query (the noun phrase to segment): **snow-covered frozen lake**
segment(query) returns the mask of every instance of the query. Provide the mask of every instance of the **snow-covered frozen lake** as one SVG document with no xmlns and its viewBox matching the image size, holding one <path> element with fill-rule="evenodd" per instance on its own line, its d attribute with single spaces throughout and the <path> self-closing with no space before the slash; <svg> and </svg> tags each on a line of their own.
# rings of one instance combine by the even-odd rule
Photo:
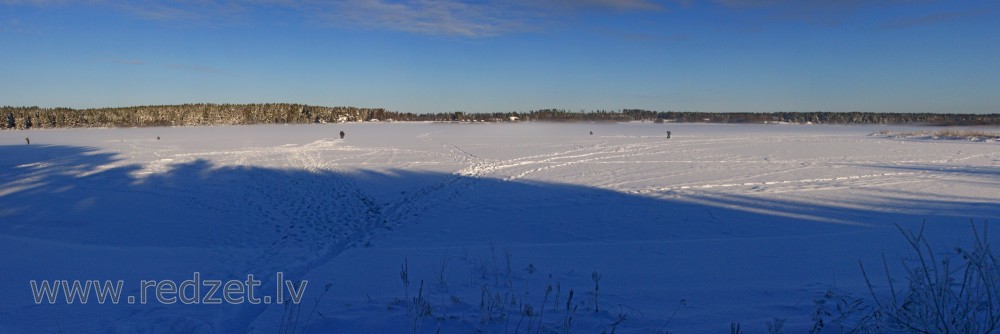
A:
<svg viewBox="0 0 1000 334">
<path fill-rule="evenodd" d="M 878 126 L 651 124 L 472 124 L 384 123 L 120 129 L 73 129 L 0 132 L 0 333 L 169 333 L 274 333 L 293 326 L 296 333 L 373 333 L 562 332 L 570 315 L 572 332 L 608 332 L 620 315 L 627 315 L 617 332 L 725 332 L 734 321 L 747 333 L 767 332 L 767 323 L 781 318 L 788 332 L 805 332 L 813 323 L 814 301 L 831 288 L 864 297 L 867 292 L 857 261 L 881 268 L 883 253 L 893 266 L 908 250 L 895 224 L 916 229 L 924 220 L 932 243 L 945 253 L 971 239 L 969 221 L 996 223 L 1000 217 L 1000 144 L 949 140 L 890 139 L 869 135 L 882 130 L 909 131 L 913 128 Z M 293 281 L 309 280 L 298 315 L 289 321 L 287 304 L 200 305 L 104 303 L 35 303 L 29 280 L 124 280 L 123 295 L 139 295 L 142 280 L 187 280 L 197 271 L 204 278 L 227 280 L 259 276 L 265 287 L 275 285 L 275 272 Z M 412 300 L 418 296 L 430 314 L 420 317 Z M 405 262 L 409 286 L 400 278 Z M 885 279 L 875 279 L 876 287 L 885 288 Z"/>
</svg>

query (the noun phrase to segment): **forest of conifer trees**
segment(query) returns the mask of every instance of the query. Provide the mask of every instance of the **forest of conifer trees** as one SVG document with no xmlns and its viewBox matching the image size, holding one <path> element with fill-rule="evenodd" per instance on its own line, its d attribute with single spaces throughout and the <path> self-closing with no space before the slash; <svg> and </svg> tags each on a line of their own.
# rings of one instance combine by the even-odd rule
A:
<svg viewBox="0 0 1000 334">
<path fill-rule="evenodd" d="M 25 129 L 87 127 L 134 127 L 259 124 L 295 124 L 374 121 L 378 120 L 460 122 L 554 121 L 559 122 L 582 121 L 601 121 L 614 122 L 637 121 L 697 123 L 773 123 L 778 122 L 824 124 L 911 124 L 934 125 L 1000 125 L 1000 114 L 938 114 L 928 113 L 818 112 L 728 113 L 657 111 L 638 109 L 583 111 L 572 111 L 560 109 L 542 109 L 523 112 L 481 113 L 449 112 L 428 114 L 400 113 L 379 108 L 329 107 L 296 104 L 273 104 L 192 104 L 83 109 L 27 107 L 0 107 L 0 129 Z"/>
</svg>

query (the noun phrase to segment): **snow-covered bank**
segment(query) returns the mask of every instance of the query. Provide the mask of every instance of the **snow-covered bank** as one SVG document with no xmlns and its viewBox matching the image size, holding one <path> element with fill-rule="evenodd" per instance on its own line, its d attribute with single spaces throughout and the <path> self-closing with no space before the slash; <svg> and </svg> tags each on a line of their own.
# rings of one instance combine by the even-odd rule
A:
<svg viewBox="0 0 1000 334">
<path fill-rule="evenodd" d="M 790 333 L 809 328 L 815 300 L 830 288 L 863 293 L 857 260 L 879 264 L 883 253 L 892 259 L 906 251 L 893 223 L 911 227 L 926 219 L 935 243 L 953 246 L 968 240 L 968 221 L 1000 217 L 1000 153 L 993 144 L 955 141 L 912 142 L 867 136 L 885 127 L 676 124 L 429 124 L 397 123 L 176 128 L 62 130 L 0 132 L 0 285 L 0 332 L 278 332 L 286 309 L 283 305 L 54 305 L 34 303 L 27 281 L 66 279 L 127 280 L 126 290 L 135 292 L 141 279 L 189 279 L 194 271 L 219 279 L 239 279 L 251 272 L 266 279 L 281 271 L 294 280 L 309 279 L 299 327 L 313 332 L 419 332 L 525 331 L 527 326 L 558 332 L 572 314 L 572 328 L 580 332 L 608 331 L 621 313 L 627 315 L 618 332 L 723 332 L 735 320 L 749 333 L 766 331 L 766 322 L 783 317 Z M 484 313 L 485 293 L 519 301 L 505 316 Z M 433 315 L 421 319 L 405 299 L 425 295 Z M 570 288 L 574 291 L 575 314 L 565 310 Z M 399 273 L 406 262 L 410 285 L 404 285 Z M 595 272 L 601 277 L 595 297 Z"/>
</svg>

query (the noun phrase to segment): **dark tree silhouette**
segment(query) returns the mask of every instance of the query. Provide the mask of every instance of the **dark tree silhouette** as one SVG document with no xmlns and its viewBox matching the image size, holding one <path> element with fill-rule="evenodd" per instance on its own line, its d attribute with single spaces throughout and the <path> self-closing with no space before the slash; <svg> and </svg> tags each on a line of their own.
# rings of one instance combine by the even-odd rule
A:
<svg viewBox="0 0 1000 334">
<path fill-rule="evenodd" d="M 577 112 L 560 109 L 483 113 L 454 112 L 418 114 L 387 111 L 381 108 L 329 107 L 294 104 L 185 104 L 179 105 L 137 106 L 133 107 L 82 109 L 26 107 L 0 107 L 0 115 L 6 114 L 6 119 L 0 122 L 0 128 L 9 129 L 84 127 L 133 127 L 211 125 L 356 122 L 374 120 L 465 122 L 561 121 L 619 122 L 651 120 L 655 123 L 677 122 L 696 123 L 767 123 L 774 122 L 832 124 L 916 124 L 939 125 L 1000 125 L 1000 114 L 933 114 L 929 113 L 817 112 L 726 113 L 676 111 L 655 111 L 636 109 L 581 111 Z"/>
</svg>

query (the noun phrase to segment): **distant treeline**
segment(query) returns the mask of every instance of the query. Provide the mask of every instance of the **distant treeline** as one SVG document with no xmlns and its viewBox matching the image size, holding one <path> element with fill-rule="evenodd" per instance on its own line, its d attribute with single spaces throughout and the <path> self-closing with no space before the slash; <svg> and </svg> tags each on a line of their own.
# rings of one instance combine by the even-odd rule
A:
<svg viewBox="0 0 1000 334">
<path fill-rule="evenodd" d="M 654 111 L 638 109 L 623 109 L 619 111 L 600 110 L 596 111 L 573 111 L 557 109 L 545 109 L 525 112 L 481 113 L 466 114 L 460 112 L 450 113 L 414 115 L 413 120 L 458 121 L 466 120 L 473 121 L 509 121 L 513 117 L 520 121 L 607 121 L 616 122 L 639 121 L 693 123 L 779 123 L 848 124 L 915 124 L 938 125 L 1000 125 L 1000 114 L 944 114 L 922 113 L 884 113 L 862 112 L 782 112 L 760 113 L 716 113 L 702 112 Z"/>
<path fill-rule="evenodd" d="M 7 129 L 58 128 L 67 127 L 131 127 L 258 124 L 314 123 L 364 121 L 386 117 L 387 112 L 380 108 L 324 107 L 295 104 L 185 104 L 179 105 L 139 106 L 133 107 L 82 109 L 26 107 L 0 107 L 0 128 Z"/>
<path fill-rule="evenodd" d="M 1000 114 L 932 114 L 928 113 L 814 112 L 734 113 L 684 112 L 668 111 L 664 112 L 636 109 L 581 111 L 577 112 L 559 109 L 546 109 L 523 112 L 483 113 L 454 112 L 430 114 L 399 113 L 379 108 L 327 107 L 296 104 L 185 104 L 171 105 L 84 109 L 23 107 L 0 107 L 0 129 L 21 129 L 75 127 L 135 127 L 209 125 L 319 123 L 377 121 L 395 120 L 400 121 L 490 122 L 533 121 L 601 121 L 614 122 L 637 121 L 703 123 L 771 123 L 775 122 L 829 124 L 916 124 L 939 125 L 1000 125 Z"/>
</svg>

